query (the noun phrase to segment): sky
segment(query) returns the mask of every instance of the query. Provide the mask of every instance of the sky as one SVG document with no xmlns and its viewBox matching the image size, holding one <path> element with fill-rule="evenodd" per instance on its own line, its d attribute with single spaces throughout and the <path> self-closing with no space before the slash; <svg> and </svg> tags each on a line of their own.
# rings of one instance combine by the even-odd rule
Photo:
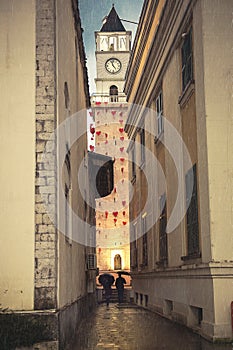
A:
<svg viewBox="0 0 233 350">
<path fill-rule="evenodd" d="M 95 48 L 95 41 L 94 32 L 100 30 L 102 26 L 102 20 L 105 16 L 109 14 L 113 3 L 118 14 L 121 19 L 130 20 L 128 21 L 138 22 L 139 20 L 143 3 L 143 0 L 79 0 L 79 6 L 81 18 L 82 26 L 84 30 L 83 35 L 84 42 L 87 59 L 87 63 L 90 91 L 91 95 L 95 90 L 95 84 L 94 80 L 96 76 Z M 126 30 L 131 30 L 134 38 L 137 29 L 137 25 L 122 21 L 123 24 Z"/>
</svg>

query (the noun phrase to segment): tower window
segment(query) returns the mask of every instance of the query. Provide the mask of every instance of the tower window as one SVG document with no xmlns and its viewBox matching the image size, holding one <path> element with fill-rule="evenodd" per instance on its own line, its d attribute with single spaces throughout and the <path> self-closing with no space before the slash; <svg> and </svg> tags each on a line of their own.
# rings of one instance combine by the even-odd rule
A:
<svg viewBox="0 0 233 350">
<path fill-rule="evenodd" d="M 115 37 L 109 37 L 109 50 L 112 51 L 116 50 L 117 48 L 117 38 Z"/>
<path fill-rule="evenodd" d="M 113 84 L 110 88 L 110 102 L 118 102 L 118 87 L 114 85 Z"/>
<path fill-rule="evenodd" d="M 126 37 L 122 36 L 123 37 L 119 37 L 119 46 L 120 50 L 126 50 Z"/>
</svg>

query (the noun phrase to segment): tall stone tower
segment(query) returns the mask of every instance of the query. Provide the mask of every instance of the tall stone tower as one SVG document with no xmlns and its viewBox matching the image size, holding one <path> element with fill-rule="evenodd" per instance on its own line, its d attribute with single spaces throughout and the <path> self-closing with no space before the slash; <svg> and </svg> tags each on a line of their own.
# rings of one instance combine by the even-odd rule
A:
<svg viewBox="0 0 233 350">
<path fill-rule="evenodd" d="M 126 97 L 123 91 L 127 67 L 129 60 L 131 45 L 131 32 L 125 29 L 113 5 L 109 15 L 104 18 L 101 30 L 95 33 L 96 43 L 96 63 L 97 67 L 96 92 L 92 97 L 92 112 L 95 122 L 95 152 L 112 157 L 114 160 L 114 189 L 110 195 L 96 201 L 96 226 L 97 264 L 101 272 L 105 271 L 126 270 L 130 270 L 130 250 L 129 227 L 129 193 L 128 170 L 128 157 L 127 153 L 128 141 L 127 136 L 124 131 L 124 125 L 127 118 L 127 108 Z"/>
</svg>

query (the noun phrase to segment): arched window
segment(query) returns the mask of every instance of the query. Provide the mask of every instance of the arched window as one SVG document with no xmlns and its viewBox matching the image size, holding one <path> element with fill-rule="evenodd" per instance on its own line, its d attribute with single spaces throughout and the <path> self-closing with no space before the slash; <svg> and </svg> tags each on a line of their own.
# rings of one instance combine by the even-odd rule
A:
<svg viewBox="0 0 233 350">
<path fill-rule="evenodd" d="M 118 102 L 118 87 L 114 85 L 113 84 L 110 88 L 110 102 Z"/>
<path fill-rule="evenodd" d="M 116 254 L 114 258 L 114 270 L 121 270 L 122 268 L 122 264 L 121 259 L 122 261 L 120 254 Z"/>
</svg>

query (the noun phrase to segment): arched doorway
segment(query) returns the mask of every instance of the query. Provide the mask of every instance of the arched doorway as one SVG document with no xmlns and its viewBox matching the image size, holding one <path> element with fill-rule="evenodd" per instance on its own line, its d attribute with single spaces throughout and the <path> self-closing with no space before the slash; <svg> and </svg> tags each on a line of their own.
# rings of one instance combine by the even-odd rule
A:
<svg viewBox="0 0 233 350">
<path fill-rule="evenodd" d="M 111 86 L 110 87 L 110 94 L 109 92 L 110 96 L 110 102 L 118 102 L 118 87 L 114 85 L 113 85 Z"/>
<path fill-rule="evenodd" d="M 114 270 L 121 270 L 122 268 L 122 260 L 120 254 L 116 254 L 114 258 Z"/>
</svg>

